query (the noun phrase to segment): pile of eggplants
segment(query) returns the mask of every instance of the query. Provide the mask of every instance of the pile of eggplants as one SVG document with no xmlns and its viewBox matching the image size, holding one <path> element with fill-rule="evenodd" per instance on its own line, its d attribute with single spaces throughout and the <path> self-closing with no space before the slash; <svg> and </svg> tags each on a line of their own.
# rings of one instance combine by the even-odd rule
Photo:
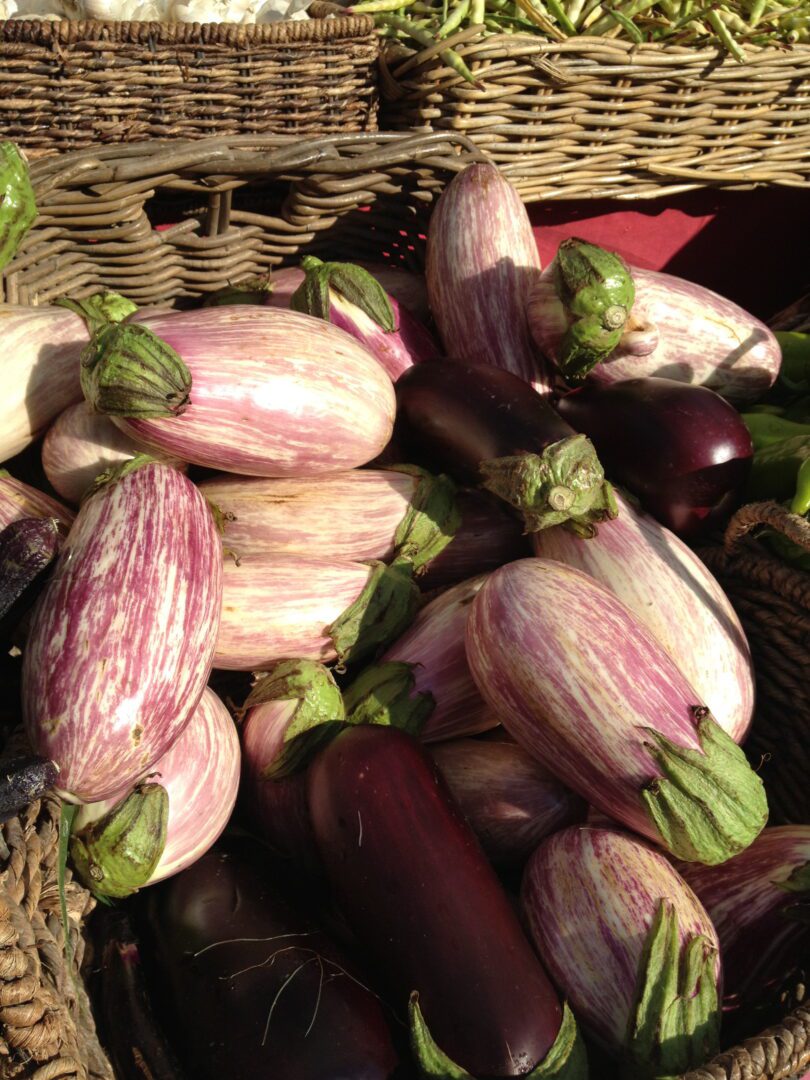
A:
<svg viewBox="0 0 810 1080">
<path fill-rule="evenodd" d="M 754 490 L 810 512 L 810 416 L 785 405 L 785 387 L 804 385 L 798 360 L 779 376 L 784 340 L 734 303 L 688 281 L 631 267 L 619 254 L 571 237 L 543 269 L 525 206 L 495 166 L 476 163 L 448 183 L 429 224 L 425 278 L 394 267 L 315 259 L 228 287 L 197 310 L 141 309 L 114 293 L 3 312 L 12 386 L 0 407 L 0 560 L 1 662 L 30 744 L 1 763 L 0 818 L 7 819 L 50 791 L 62 798 L 70 868 L 101 903 L 91 923 L 89 977 L 101 1037 L 120 1079 L 489 1080 L 509 1078 L 664 1080 L 701 1067 L 724 1045 L 724 1013 L 742 1014 L 810 960 L 810 824 L 769 825 L 765 788 L 743 745 L 756 718 L 754 668 L 742 621 L 698 553 Z M 0 198 L 0 235 L 24 234 L 14 198 Z M 0 197 L 26 179 L 19 162 L 0 174 Z"/>
</svg>

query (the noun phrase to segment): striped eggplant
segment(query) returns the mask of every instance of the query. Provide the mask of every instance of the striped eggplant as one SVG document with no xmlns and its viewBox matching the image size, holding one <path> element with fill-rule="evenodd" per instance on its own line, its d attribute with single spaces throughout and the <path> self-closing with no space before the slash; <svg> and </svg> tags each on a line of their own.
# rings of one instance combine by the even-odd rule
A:
<svg viewBox="0 0 810 1080">
<path fill-rule="evenodd" d="M 92 411 L 86 402 L 80 401 L 64 410 L 48 429 L 42 447 L 42 465 L 47 479 L 56 492 L 73 505 L 77 505 L 98 474 L 135 457 L 142 449 L 113 423 L 110 418 Z M 171 459 L 169 463 L 184 470 L 184 463 Z"/>
<path fill-rule="evenodd" d="M 810 935 L 807 924 L 793 917 L 803 908 L 806 913 L 810 897 L 810 824 L 766 827 L 747 850 L 717 868 L 691 864 L 679 866 L 680 871 L 701 900 L 716 927 L 722 952 L 725 975 L 726 1004 L 735 1003 L 748 997 L 752 1000 L 770 980 L 784 976 L 787 965 L 800 959 L 801 951 L 810 956 Z"/>
<path fill-rule="evenodd" d="M 562 528 L 554 528 L 532 535 L 535 555 L 561 562 L 583 571 L 616 595 L 662 644 L 701 699 L 707 703 L 719 725 L 739 744 L 747 736 L 754 708 L 754 675 L 749 646 L 743 629 L 729 599 L 703 562 L 676 536 L 618 492 L 619 517 L 601 524 L 597 536 L 585 544 Z"/>
<path fill-rule="evenodd" d="M 392 434 L 395 404 L 392 382 L 370 352 L 346 333 L 319 319 L 273 308 L 237 305 L 163 314 L 140 313 L 132 322 L 103 328 L 82 356 L 82 386 L 93 409 L 113 416 L 120 429 L 140 444 L 187 462 L 223 471 L 262 476 L 311 476 L 353 468 L 371 461 L 384 447 Z"/>
<path fill-rule="evenodd" d="M 169 749 L 151 768 L 146 779 L 162 788 L 168 796 L 165 836 L 157 861 L 148 876 L 131 881 L 132 891 L 142 886 L 154 884 L 183 870 L 203 855 L 218 839 L 228 822 L 235 805 L 240 774 L 240 745 L 235 724 L 227 708 L 212 690 L 206 687 L 188 723 Z M 89 847 L 83 840 L 87 830 L 116 809 L 127 796 L 128 792 L 99 802 L 83 804 L 73 822 L 72 850 L 75 863 L 77 846 Z M 98 830 L 93 849 L 95 870 L 85 883 L 94 892 L 111 846 L 104 830 Z M 133 827 L 149 828 L 148 812 Z"/>
<path fill-rule="evenodd" d="M 585 803 L 558 781 L 539 763 L 513 742 L 460 738 L 430 746 L 431 755 L 491 862 L 496 866 L 521 867 L 543 838 L 584 818 L 586 810 Z"/>
<path fill-rule="evenodd" d="M 759 401 L 775 381 L 781 364 L 781 352 L 775 336 L 765 324 L 729 300 L 701 286 L 669 274 L 633 267 L 631 271 L 636 295 L 626 327 L 616 349 L 592 370 L 589 378 L 606 384 L 637 377 L 655 376 L 710 387 L 736 406 Z M 537 284 L 529 302 L 529 322 L 535 341 L 546 356 L 558 363 L 562 340 L 560 324 L 553 318 L 556 301 L 553 282 L 546 278 Z"/>
<path fill-rule="evenodd" d="M 4 343 L 4 389 L 0 403 L 0 462 L 8 460 L 34 441 L 65 408 L 82 399 L 79 357 L 91 338 L 87 325 L 96 325 L 93 304 L 97 303 L 99 312 L 105 317 L 122 318 L 136 310 L 135 305 L 111 294 L 102 294 L 71 309 L 59 306 L 32 307 L 0 305 L 0 335 Z"/>
<path fill-rule="evenodd" d="M 279 552 L 306 554 L 321 549 L 324 542 L 324 514 L 328 515 L 328 548 L 330 557 L 341 561 L 390 560 L 396 556 L 408 558 L 416 570 L 424 566 L 449 543 L 458 526 L 455 485 L 445 476 L 436 477 L 418 468 L 408 466 L 386 470 L 357 470 L 316 478 L 274 478 L 219 476 L 202 482 L 201 489 L 225 517 L 224 544 L 238 556 L 266 556 Z"/>
<path fill-rule="evenodd" d="M 167 751 L 190 719 L 204 689 L 211 666 L 222 605 L 222 552 L 213 517 L 201 493 L 177 470 L 143 456 L 125 464 L 83 504 L 63 546 L 53 574 L 35 608 L 23 660 L 23 714 L 29 739 L 35 751 L 55 761 L 60 769 L 60 787 L 71 800 L 98 801 L 129 786 Z"/>
<path fill-rule="evenodd" d="M 0 470 L 0 528 L 4 528 L 14 522 L 27 518 L 52 518 L 68 529 L 75 519 L 74 511 L 37 489 L 12 477 L 6 470 Z"/>
<path fill-rule="evenodd" d="M 335 660 L 356 662 L 400 634 L 411 621 L 418 599 L 418 591 L 409 572 L 378 563 L 345 562 L 288 553 L 225 559 L 222 617 L 214 658 L 215 668 L 250 671 L 262 670 L 276 661 L 293 657 L 329 662 Z"/>
<path fill-rule="evenodd" d="M 492 164 L 473 164 L 455 176 L 443 192 L 429 221 L 427 246 L 426 273 L 429 302 L 448 356 L 473 364 L 490 364 L 504 369 L 534 385 L 538 393 L 549 393 L 552 384 L 551 371 L 532 343 L 526 312 L 530 292 L 541 273 L 540 259 L 528 214 L 518 192 Z"/>
<path fill-rule="evenodd" d="M 387 294 L 381 284 L 367 271 L 349 263 L 325 263 L 313 256 L 306 256 L 302 262 L 305 278 L 290 299 L 290 309 L 323 319 L 344 330 L 368 348 L 391 378 L 395 382 L 404 371 L 415 364 L 440 358 L 440 349 L 429 331 L 392 297 Z"/>
<path fill-rule="evenodd" d="M 408 630 L 383 654 L 378 663 L 363 671 L 345 692 L 347 714 L 352 722 L 389 722 L 398 727 L 420 731 L 421 739 L 431 742 L 477 733 L 498 725 L 497 715 L 483 700 L 472 679 L 465 652 L 465 632 L 472 601 L 486 579 L 486 574 L 452 587 L 427 604 L 419 613 Z"/>
<path fill-rule="evenodd" d="M 732 739 L 721 729 L 667 652 L 638 618 L 615 595 L 581 571 L 552 560 L 536 558 L 516 561 L 490 575 L 474 598 L 467 628 L 467 659 L 480 692 L 518 742 L 554 772 L 560 780 L 606 814 L 684 860 L 719 864 L 747 847 L 766 824 L 767 804 L 762 783 Z"/>
<path fill-rule="evenodd" d="M 547 838 L 528 861 L 520 898 L 525 921 L 540 956 L 583 1027 L 603 1049 L 624 1060 L 623 1077 L 636 1078 L 671 1076 L 703 1064 L 718 1049 L 721 972 L 717 935 L 704 908 L 664 855 L 637 838 L 620 831 L 576 825 Z"/>
</svg>

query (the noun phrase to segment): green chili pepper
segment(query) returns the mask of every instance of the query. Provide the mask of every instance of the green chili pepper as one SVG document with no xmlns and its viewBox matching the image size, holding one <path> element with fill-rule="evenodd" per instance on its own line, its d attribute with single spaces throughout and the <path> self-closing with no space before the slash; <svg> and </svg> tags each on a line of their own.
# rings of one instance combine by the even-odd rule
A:
<svg viewBox="0 0 810 1080">
<path fill-rule="evenodd" d="M 807 391 L 810 387 L 810 334 L 796 331 L 779 331 L 774 332 L 782 353 L 782 361 L 779 374 L 779 381 L 790 389 Z"/>
<path fill-rule="evenodd" d="M 796 486 L 790 508 L 792 513 L 804 516 L 810 512 L 810 459 L 803 462 L 798 471 L 796 482 Z"/>
<path fill-rule="evenodd" d="M 810 437 L 810 424 L 799 423 L 774 414 L 749 412 L 741 415 L 751 436 L 755 451 L 784 441 L 799 436 Z"/>
<path fill-rule="evenodd" d="M 771 499 L 781 502 L 792 499 L 796 492 L 797 479 L 800 469 L 810 458 L 810 435 L 799 435 L 764 447 L 755 451 L 745 493 L 746 501 L 758 501 Z"/>
</svg>

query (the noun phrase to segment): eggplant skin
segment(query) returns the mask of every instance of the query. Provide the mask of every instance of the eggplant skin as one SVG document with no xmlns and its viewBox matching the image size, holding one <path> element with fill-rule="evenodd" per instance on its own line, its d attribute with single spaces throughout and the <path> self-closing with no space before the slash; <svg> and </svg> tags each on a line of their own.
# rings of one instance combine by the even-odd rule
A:
<svg viewBox="0 0 810 1080">
<path fill-rule="evenodd" d="M 202 695 L 211 668 L 222 606 L 222 550 L 213 517 L 201 493 L 181 474 L 168 465 L 149 461 L 98 491 L 83 504 L 34 612 L 23 660 L 23 711 L 27 734 L 35 751 L 58 764 L 60 790 L 84 802 L 100 801 L 130 786 L 169 749 L 189 720 Z"/>
<path fill-rule="evenodd" d="M 273 882 L 273 871 L 258 843 L 227 837 L 180 875 L 148 892 L 148 928 L 159 973 L 171 995 L 179 1049 L 191 1076 L 204 1080 L 389 1080 L 398 1063 L 380 1003 L 351 970 L 350 961 L 303 912 L 299 902 L 284 896 Z"/>
</svg>

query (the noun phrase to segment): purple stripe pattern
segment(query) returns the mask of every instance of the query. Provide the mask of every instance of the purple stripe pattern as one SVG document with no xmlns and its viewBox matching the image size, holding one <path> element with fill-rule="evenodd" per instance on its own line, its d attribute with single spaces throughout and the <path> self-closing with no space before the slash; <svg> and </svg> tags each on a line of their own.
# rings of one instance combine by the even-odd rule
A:
<svg viewBox="0 0 810 1080">
<path fill-rule="evenodd" d="M 53 517 L 68 527 L 74 522 L 75 512 L 61 503 L 35 488 L 9 475 L 0 476 L 0 530 L 12 523 L 27 518 L 42 518 Z"/>
</svg>

